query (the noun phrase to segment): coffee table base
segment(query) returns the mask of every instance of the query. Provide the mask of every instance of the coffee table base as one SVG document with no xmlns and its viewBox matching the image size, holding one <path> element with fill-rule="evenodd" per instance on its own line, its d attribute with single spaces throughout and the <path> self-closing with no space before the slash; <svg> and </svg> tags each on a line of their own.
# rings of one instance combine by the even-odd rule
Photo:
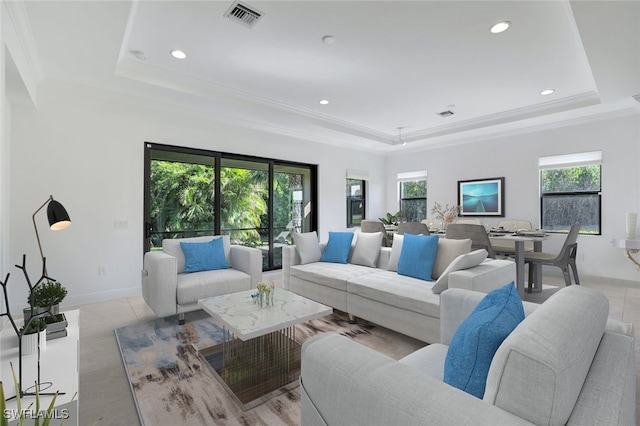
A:
<svg viewBox="0 0 640 426">
<path fill-rule="evenodd" d="M 232 333 L 224 329 L 225 341 L 221 344 L 199 350 L 201 356 L 216 378 L 230 394 L 243 410 L 248 410 L 278 395 L 298 386 L 297 380 L 300 374 L 301 356 L 301 345 L 295 341 L 295 327 L 289 327 L 284 329 L 244 341 L 235 337 Z"/>
</svg>

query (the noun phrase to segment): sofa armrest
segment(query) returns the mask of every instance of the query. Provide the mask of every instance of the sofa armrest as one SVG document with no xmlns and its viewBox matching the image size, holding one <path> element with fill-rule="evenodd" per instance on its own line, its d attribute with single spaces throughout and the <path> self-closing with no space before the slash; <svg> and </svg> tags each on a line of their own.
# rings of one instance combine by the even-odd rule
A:
<svg viewBox="0 0 640 426">
<path fill-rule="evenodd" d="M 301 260 L 295 245 L 290 245 L 282 247 L 282 285 L 284 290 L 290 290 L 290 267 L 296 265 L 300 264 Z"/>
<path fill-rule="evenodd" d="M 163 252 L 157 251 L 146 252 L 143 259 L 142 282 L 142 293 L 145 301 L 158 317 L 164 317 L 177 314 L 177 260 L 172 256 Z"/>
<path fill-rule="evenodd" d="M 508 284 L 516 279 L 516 267 L 515 262 L 504 260 L 488 260 L 469 269 L 460 270 L 450 273 L 448 279 L 448 288 L 460 288 L 485 293 Z"/>
<path fill-rule="evenodd" d="M 302 399 L 302 425 L 324 424 L 329 425 L 360 425 L 383 424 L 416 425 L 434 424 L 442 425 L 481 424 L 531 425 L 526 421 L 442 382 L 420 371 L 402 364 L 371 349 L 335 333 L 325 333 L 305 341 L 302 351 L 302 367 L 300 381 Z"/>
<path fill-rule="evenodd" d="M 230 256 L 230 263 L 231 268 L 241 271 L 251 276 L 251 288 L 255 288 L 262 279 L 262 254 L 260 249 L 239 245 L 231 245 Z"/>
</svg>

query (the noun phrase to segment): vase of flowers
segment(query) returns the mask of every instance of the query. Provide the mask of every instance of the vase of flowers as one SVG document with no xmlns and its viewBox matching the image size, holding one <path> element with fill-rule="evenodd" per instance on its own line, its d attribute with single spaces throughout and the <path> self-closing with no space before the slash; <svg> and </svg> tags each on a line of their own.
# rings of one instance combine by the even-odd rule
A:
<svg viewBox="0 0 640 426">
<path fill-rule="evenodd" d="M 447 203 L 444 208 L 439 202 L 435 202 L 431 212 L 435 217 L 441 221 L 445 229 L 448 224 L 453 223 L 456 218 L 460 213 L 460 206 L 456 205 L 451 206 Z"/>
</svg>

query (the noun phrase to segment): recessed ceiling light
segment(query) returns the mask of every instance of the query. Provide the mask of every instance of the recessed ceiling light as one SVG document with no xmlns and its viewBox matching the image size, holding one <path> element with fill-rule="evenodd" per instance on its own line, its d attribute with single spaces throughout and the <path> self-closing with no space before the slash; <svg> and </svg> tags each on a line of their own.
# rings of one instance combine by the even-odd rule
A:
<svg viewBox="0 0 640 426">
<path fill-rule="evenodd" d="M 176 58 L 177 59 L 185 59 L 187 58 L 187 54 L 183 51 L 179 50 L 172 50 L 170 53 L 172 57 Z"/>
<path fill-rule="evenodd" d="M 490 29 L 491 33 L 497 34 L 505 31 L 510 27 L 511 23 L 510 21 L 504 21 L 494 24 Z"/>
<path fill-rule="evenodd" d="M 326 105 L 329 104 L 329 101 L 325 99 L 323 99 L 318 102 L 322 105 Z"/>
<path fill-rule="evenodd" d="M 555 90 L 553 89 L 546 89 L 542 91 L 541 90 L 540 95 L 545 96 L 549 95 L 555 92 Z"/>
</svg>

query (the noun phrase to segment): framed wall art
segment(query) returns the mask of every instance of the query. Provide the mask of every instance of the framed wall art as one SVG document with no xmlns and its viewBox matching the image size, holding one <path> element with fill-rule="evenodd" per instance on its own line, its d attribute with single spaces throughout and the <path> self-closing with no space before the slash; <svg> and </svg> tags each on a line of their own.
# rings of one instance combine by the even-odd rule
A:
<svg viewBox="0 0 640 426">
<path fill-rule="evenodd" d="M 494 178 L 474 180 L 458 181 L 458 201 L 460 208 L 460 216 L 489 216 L 504 217 L 504 177 Z"/>
</svg>

